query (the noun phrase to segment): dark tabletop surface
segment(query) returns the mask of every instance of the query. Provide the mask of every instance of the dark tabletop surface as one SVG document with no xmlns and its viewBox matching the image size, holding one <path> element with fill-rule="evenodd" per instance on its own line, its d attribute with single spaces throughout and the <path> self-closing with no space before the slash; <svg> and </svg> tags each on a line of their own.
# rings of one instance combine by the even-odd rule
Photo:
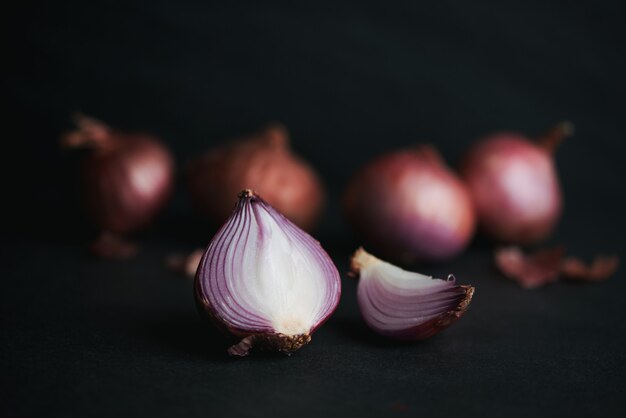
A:
<svg viewBox="0 0 626 418">
<path fill-rule="evenodd" d="M 137 1 L 129 2 L 55 2 L 48 5 L 20 2 L 4 12 L 8 59 L 3 68 L 3 98 L 9 105 L 4 163 L 4 205 L 0 305 L 0 415 L 9 417 L 132 416 L 172 417 L 263 416 L 626 416 L 626 329 L 624 268 L 607 282 L 584 285 L 561 283 L 530 292 L 499 275 L 492 264 L 492 244 L 478 238 L 462 256 L 442 264 L 412 266 L 419 271 L 441 277 L 453 272 L 459 281 L 477 287 L 470 309 L 458 323 L 430 340 L 411 344 L 391 343 L 372 334 L 361 321 L 356 302 L 356 282 L 346 276 L 348 256 L 358 244 L 338 213 L 341 192 L 352 171 L 379 153 L 418 142 L 435 143 L 452 166 L 473 140 L 494 130 L 509 129 L 536 135 L 555 122 L 568 118 L 576 124 L 577 133 L 558 150 L 557 161 L 565 196 L 565 213 L 549 244 L 565 244 L 570 252 L 588 259 L 598 252 L 624 255 L 626 154 L 623 7 L 617 2 L 439 2 L 425 7 L 411 1 L 385 7 L 367 2 L 307 6 L 245 4 L 218 5 Z M 291 129 L 294 149 L 317 168 L 331 196 L 323 223 L 315 234 L 342 271 L 343 296 L 335 314 L 313 337 L 313 342 L 292 356 L 257 356 L 234 360 L 226 357 L 221 343 L 195 311 L 191 281 L 164 268 L 166 255 L 206 245 L 213 231 L 191 215 L 184 187 L 179 187 L 171 205 L 153 228 L 137 237 L 143 248 L 138 258 L 123 263 L 92 259 L 83 248 L 93 231 L 84 218 L 77 199 L 76 157 L 57 150 L 58 134 L 69 127 L 69 113 L 80 109 L 120 127 L 146 130 L 161 136 L 180 162 L 222 140 L 249 132 L 268 120 L 281 120 Z"/>
</svg>

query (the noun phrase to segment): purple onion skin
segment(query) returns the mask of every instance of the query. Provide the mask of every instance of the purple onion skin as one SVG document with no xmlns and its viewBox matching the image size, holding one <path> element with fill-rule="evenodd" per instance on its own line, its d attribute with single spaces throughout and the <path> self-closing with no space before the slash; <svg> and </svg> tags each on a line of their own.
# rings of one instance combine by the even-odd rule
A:
<svg viewBox="0 0 626 418">
<path fill-rule="evenodd" d="M 219 331 L 235 340 L 241 340 L 238 344 L 229 348 L 228 353 L 235 356 L 247 356 L 252 349 L 280 352 L 287 354 L 291 354 L 310 342 L 312 334 L 332 316 L 338 304 L 341 294 L 341 288 L 339 274 L 331 259 L 323 250 L 319 243 L 277 211 L 259 196 L 250 190 L 244 190 L 240 195 L 240 200 L 231 216 L 216 234 L 204 253 L 197 270 L 194 285 L 194 296 L 197 308 L 201 315 L 209 319 Z M 326 272 L 332 275 L 337 287 L 332 300 L 328 303 L 330 307 L 319 321 L 311 327 L 308 332 L 296 335 L 285 335 L 277 332 L 270 326 L 252 329 L 244 329 L 231 324 L 221 316 L 217 308 L 210 303 L 208 295 L 209 289 L 206 284 L 207 280 L 215 280 L 211 277 L 206 277 L 213 262 L 210 251 L 216 240 L 236 222 L 246 204 L 259 206 L 284 225 L 291 233 L 299 235 L 302 239 L 310 241 L 307 245 L 315 245 L 317 250 L 321 252 L 326 264 Z"/>
<path fill-rule="evenodd" d="M 84 148 L 90 150 L 83 159 L 80 172 L 83 189 L 83 198 L 88 217 L 100 230 L 100 235 L 90 246 L 90 251 L 100 258 L 126 259 L 135 255 L 138 249 L 135 244 L 126 240 L 125 235 L 141 229 L 151 223 L 169 199 L 173 188 L 174 160 L 167 148 L 157 139 L 149 135 L 118 132 L 99 120 L 79 114 L 74 117 L 78 129 L 64 134 L 61 139 L 61 146 L 65 148 Z"/>
<path fill-rule="evenodd" d="M 465 186 L 444 163 L 432 147 L 423 146 L 413 149 L 403 150 L 382 156 L 367 165 L 354 176 L 347 188 L 344 198 L 344 210 L 347 221 L 368 246 L 386 258 L 404 264 L 409 264 L 419 261 L 444 261 L 457 255 L 468 245 L 475 228 L 475 215 L 470 196 Z"/>
<path fill-rule="evenodd" d="M 94 223 L 104 230 L 122 234 L 133 232 L 150 224 L 167 202 L 172 192 L 174 164 L 170 154 L 156 139 L 148 136 L 118 136 L 115 140 L 116 144 L 106 150 L 94 152 L 83 160 L 82 170 L 84 193 L 87 210 Z"/>
<path fill-rule="evenodd" d="M 232 210 L 232 197 L 244 188 L 250 188 L 263 196 L 266 201 L 297 225 L 307 231 L 313 231 L 322 214 L 326 199 L 324 187 L 314 168 L 293 153 L 289 144 L 289 135 L 285 127 L 279 124 L 271 124 L 256 134 L 216 147 L 188 162 L 186 169 L 188 188 L 194 209 L 218 225 L 228 218 Z"/>
<path fill-rule="evenodd" d="M 476 209 L 480 227 L 487 235 L 500 242 L 526 245 L 538 242 L 549 236 L 561 216 L 563 204 L 561 190 L 553 156 L 556 146 L 563 138 L 571 133 L 573 128 L 566 122 L 554 128 L 547 136 L 538 141 L 532 141 L 522 135 L 514 133 L 496 133 L 473 145 L 465 156 L 461 166 L 461 173 L 470 191 Z"/>
<path fill-rule="evenodd" d="M 427 339 L 437 334 L 450 326 L 463 316 L 469 306 L 475 289 L 471 286 L 464 285 L 459 287 L 463 290 L 456 301 L 450 305 L 448 310 L 437 317 L 419 325 L 405 329 L 392 331 L 382 330 L 374 324 L 365 320 L 370 328 L 380 335 L 401 341 L 417 341 Z M 359 298 L 359 306 L 363 309 L 361 298 Z"/>
<path fill-rule="evenodd" d="M 158 139 L 146 134 L 127 133 L 115 130 L 99 120 L 78 113 L 74 118 L 78 129 L 64 134 L 61 139 L 61 146 L 65 148 L 82 148 L 90 150 L 83 159 L 81 167 L 81 176 L 85 205 L 91 219 L 103 232 L 120 235 L 135 231 L 149 224 L 168 201 L 173 188 L 174 162 L 170 152 Z"/>
<path fill-rule="evenodd" d="M 456 322 L 465 312 L 464 308 L 459 310 L 452 310 L 421 325 L 391 334 L 387 334 L 388 336 L 401 341 L 421 341 L 432 337 Z"/>
</svg>

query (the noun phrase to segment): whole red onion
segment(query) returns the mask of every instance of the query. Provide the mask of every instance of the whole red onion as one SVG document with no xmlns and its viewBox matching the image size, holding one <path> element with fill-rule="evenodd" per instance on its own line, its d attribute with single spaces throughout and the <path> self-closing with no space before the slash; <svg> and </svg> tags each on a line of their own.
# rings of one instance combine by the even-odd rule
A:
<svg viewBox="0 0 626 418">
<path fill-rule="evenodd" d="M 532 141 L 518 133 L 500 133 L 494 134 L 476 143 L 465 156 L 461 168 L 462 174 L 469 188 L 475 205 L 480 226 L 487 234 L 499 241 L 520 244 L 528 244 L 539 241 L 549 235 L 559 218 L 562 210 L 562 197 L 553 157 L 553 152 L 560 141 L 573 132 L 573 126 L 566 122 L 555 127 L 546 135 L 538 141 Z"/>
<path fill-rule="evenodd" d="M 325 198 L 321 182 L 311 167 L 292 153 L 289 147 L 288 133 L 283 125 L 271 124 L 257 134 L 213 149 L 190 162 L 187 168 L 188 182 L 193 203 L 196 209 L 217 224 L 224 222 L 231 213 L 234 205 L 233 197 L 242 189 L 253 189 L 275 208 L 303 229 L 310 230 L 314 227 L 321 213 Z"/>
<path fill-rule="evenodd" d="M 86 206 L 91 219 L 101 229 L 102 234 L 92 247 L 93 252 L 100 256 L 114 258 L 125 258 L 133 255 L 136 251 L 136 246 L 124 241 L 123 236 L 149 224 L 163 207 L 171 193 L 173 182 L 174 161 L 169 151 L 156 139 L 148 135 L 119 132 L 95 119 L 81 115 L 76 118 L 78 129 L 63 136 L 62 145 L 69 148 L 87 148 L 91 151 L 84 157 L 81 167 L 81 175 Z"/>
<path fill-rule="evenodd" d="M 432 146 L 421 146 L 413 149 L 407 149 L 381 156 L 361 169 L 352 179 L 345 193 L 344 207 L 347 220 L 369 246 L 387 258 L 405 263 L 420 261 L 437 261 L 449 258 L 457 254 L 465 247 L 472 236 L 475 225 L 475 216 L 470 196 L 464 185 L 445 164 Z"/>
</svg>

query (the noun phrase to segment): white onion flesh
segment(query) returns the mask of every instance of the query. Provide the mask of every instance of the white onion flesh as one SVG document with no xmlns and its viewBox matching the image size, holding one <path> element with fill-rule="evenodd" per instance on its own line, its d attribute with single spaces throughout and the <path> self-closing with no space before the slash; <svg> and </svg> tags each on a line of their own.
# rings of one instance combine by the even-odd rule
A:
<svg viewBox="0 0 626 418">
<path fill-rule="evenodd" d="M 474 292 L 474 287 L 456 285 L 454 276 L 450 276 L 450 280 L 437 279 L 417 273 L 407 271 L 373 256 L 361 248 L 355 254 L 352 259 L 352 271 L 360 277 L 357 294 L 361 314 L 368 326 L 381 335 L 408 340 L 428 338 L 448 326 L 462 315 L 468 307 Z"/>
<path fill-rule="evenodd" d="M 237 337 L 245 339 L 244 345 L 254 345 L 255 339 L 280 351 L 292 352 L 289 342 L 299 338 L 309 339 L 311 333 L 329 317 L 337 305 L 340 294 L 340 277 L 332 261 L 317 241 L 293 224 L 258 196 L 249 191 L 243 191 L 232 215 L 210 243 L 200 263 L 196 277 L 196 295 L 201 306 L 218 324 Z M 283 347 L 281 341 L 287 341 L 288 348 Z"/>
</svg>

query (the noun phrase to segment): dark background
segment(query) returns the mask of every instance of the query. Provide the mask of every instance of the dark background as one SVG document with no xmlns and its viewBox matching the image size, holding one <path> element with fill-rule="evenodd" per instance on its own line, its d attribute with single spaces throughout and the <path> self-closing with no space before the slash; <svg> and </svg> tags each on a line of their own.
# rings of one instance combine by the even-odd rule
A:
<svg viewBox="0 0 626 418">
<path fill-rule="evenodd" d="M 624 416 L 626 364 L 623 268 L 606 283 L 585 285 L 560 284 L 526 292 L 493 270 L 490 245 L 478 239 L 463 256 L 442 265 L 414 266 L 422 272 L 442 276 L 450 272 L 478 289 L 470 310 L 458 324 L 427 342 L 399 345 L 376 338 L 361 322 L 355 300 L 356 284 L 344 275 L 344 293 L 337 313 L 316 333 L 311 344 L 291 357 L 253 357 L 236 361 L 227 358 L 193 308 L 191 282 L 164 269 L 163 258 L 172 251 L 186 251 L 209 242 L 212 232 L 192 216 L 183 186 L 156 226 L 138 237 L 144 246 L 141 255 L 130 262 L 106 262 L 88 257 L 83 248 L 93 230 L 84 219 L 77 195 L 76 157 L 58 150 L 58 134 L 71 127 L 69 113 L 80 109 L 117 127 L 149 131 L 163 138 L 182 165 L 186 159 L 226 139 L 248 133 L 269 120 L 281 120 L 291 129 L 293 148 L 316 167 L 326 183 L 331 201 L 317 235 L 344 273 L 356 243 L 339 215 L 339 197 L 352 171 L 381 152 L 421 142 L 435 143 L 452 166 L 472 141 L 494 130 L 517 130 L 535 136 L 563 118 L 575 122 L 577 134 L 559 148 L 557 160 L 566 199 L 566 212 L 550 243 L 564 243 L 572 253 L 586 258 L 608 252 L 624 256 L 625 105 L 626 87 L 624 8 L 619 2 L 522 1 L 516 2 L 356 2 L 302 4 L 253 2 L 218 5 L 202 2 L 125 1 L 121 2 L 22 2 L 3 7 L 2 98 L 5 102 L 3 152 L 2 290 L 0 296 L 0 415 L 11 417 L 54 416 L 357 416 L 403 415 L 538 416 Z"/>
</svg>

